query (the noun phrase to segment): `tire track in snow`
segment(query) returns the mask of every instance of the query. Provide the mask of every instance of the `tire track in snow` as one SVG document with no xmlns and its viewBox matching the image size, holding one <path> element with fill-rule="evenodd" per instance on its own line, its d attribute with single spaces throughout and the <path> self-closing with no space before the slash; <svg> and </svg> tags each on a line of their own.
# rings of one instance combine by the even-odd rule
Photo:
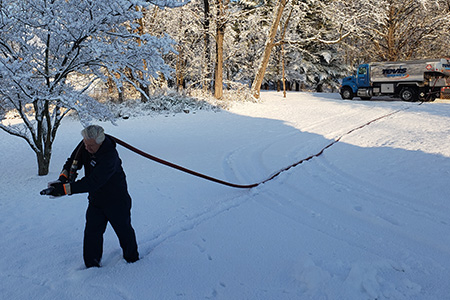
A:
<svg viewBox="0 0 450 300">
<path fill-rule="evenodd" d="M 358 199 L 364 199 L 366 203 L 375 203 L 381 199 L 389 199 L 384 201 L 384 204 L 394 205 L 394 209 L 408 209 L 410 214 L 402 213 L 408 215 L 412 214 L 418 216 L 426 217 L 430 223 L 434 221 L 429 213 L 424 213 L 421 207 L 408 207 L 408 201 L 404 202 L 399 201 L 397 195 L 392 195 L 387 191 L 380 191 L 377 187 L 367 182 L 362 181 L 355 187 L 355 181 L 349 182 L 343 181 L 333 180 L 336 176 L 328 176 L 324 180 L 326 184 L 331 184 L 347 190 L 356 195 Z M 373 209 L 369 213 L 362 210 L 366 208 L 361 204 L 354 204 L 349 210 L 342 212 L 356 216 L 362 216 L 370 223 L 378 224 L 378 226 L 391 230 L 402 225 L 398 218 L 394 213 L 386 214 L 386 211 L 380 211 Z M 310 157 L 313 158 L 321 156 L 324 150 L 331 148 L 345 137 L 378 121 L 391 117 L 412 107 L 411 105 L 392 111 L 362 124 L 349 130 L 338 137 L 319 152 L 319 153 Z M 275 140 L 257 147 L 257 151 L 253 151 L 253 155 L 257 154 L 260 160 L 269 147 L 293 135 L 287 134 Z M 447 248 L 437 247 L 445 252 Z M 238 150 L 245 150 L 249 147 L 243 147 Z M 447 222 L 440 220 L 441 225 Z M 330 171 L 324 170 L 325 174 Z M 231 155 L 227 158 L 232 159 Z M 230 167 L 231 171 L 235 168 Z M 414 236 L 408 237 L 414 239 Z M 285 169 L 285 171 L 289 170 L 290 168 Z M 232 152 L 233 155 L 237 152 Z M 304 160 L 309 162 L 309 159 Z M 231 164 L 227 161 L 229 165 Z"/>
<path fill-rule="evenodd" d="M 246 191 L 243 195 L 212 204 L 211 206 L 201 211 L 199 211 L 189 215 L 185 215 L 179 220 L 174 223 L 167 226 L 154 233 L 150 238 L 140 242 L 141 254 L 142 257 L 146 257 L 156 248 L 167 240 L 177 236 L 177 235 L 194 229 L 205 222 L 216 217 L 217 216 L 230 210 L 238 207 L 251 198 L 255 191 Z"/>
<path fill-rule="evenodd" d="M 232 177 L 234 181 L 249 181 L 249 178 L 258 178 L 257 181 L 263 183 L 272 179 L 291 168 L 310 160 L 323 154 L 324 151 L 333 146 L 346 136 L 349 135 L 374 123 L 409 109 L 412 106 L 406 106 L 397 110 L 389 112 L 368 121 L 362 121 L 357 127 L 349 126 L 352 129 L 341 128 L 325 135 L 334 137 L 330 140 L 326 139 L 325 137 L 314 133 L 307 133 L 296 129 L 292 132 L 278 136 L 274 139 L 270 138 L 264 143 L 255 143 L 249 146 L 241 147 L 231 152 L 225 157 L 223 165 L 224 172 L 228 178 Z M 269 163 L 264 164 L 265 160 L 270 162 L 270 155 L 265 154 L 273 148 L 277 148 L 289 145 L 290 152 L 284 152 L 283 155 L 286 159 L 283 166 L 274 166 Z M 314 135 L 314 137 L 305 141 L 307 143 L 301 143 L 292 145 L 288 144 L 293 142 L 288 138 L 297 137 L 300 139 L 305 139 L 305 135 Z M 278 170 L 265 177 L 261 175 L 261 168 L 255 169 L 255 166 L 260 166 L 263 165 L 268 170 Z M 234 159 L 240 152 L 245 152 L 245 155 L 239 155 L 245 159 Z M 245 168 L 245 162 L 250 161 L 249 167 Z M 316 122 L 318 126 L 324 124 L 324 122 Z M 317 125 L 314 124 L 307 128 L 312 129 Z M 280 158 L 278 155 L 275 161 L 280 162 Z M 253 170 L 253 174 L 246 170 L 247 169 Z M 236 172 L 237 169 L 245 171 Z M 304 153 L 299 151 L 304 148 Z M 245 151 L 250 148 L 253 151 Z M 276 151 L 277 155 L 281 151 Z M 292 160 L 297 161 L 292 164 Z M 333 117 L 327 119 L 336 119 Z M 309 156 L 310 153 L 316 153 Z M 314 141 L 312 146 L 311 141 Z"/>
<path fill-rule="evenodd" d="M 437 219 L 432 216 L 439 215 L 428 208 L 411 200 L 405 196 L 395 192 L 380 188 L 369 181 L 354 177 L 334 167 L 330 167 L 331 163 L 325 155 L 306 164 L 300 169 L 293 169 L 286 173 L 275 182 L 270 182 L 266 185 L 274 187 L 267 190 L 259 203 L 272 210 L 289 218 L 302 225 L 334 238 L 339 237 L 345 237 L 344 241 L 350 245 L 377 255 L 385 250 L 381 247 L 375 251 L 368 251 L 366 246 L 373 243 L 372 237 L 393 237 L 389 244 L 398 245 L 394 248 L 408 248 L 409 244 L 420 245 L 420 256 L 425 257 L 429 254 L 429 248 L 431 247 L 445 256 L 450 254 L 448 243 L 433 238 L 436 234 L 435 230 L 440 229 L 443 237 L 450 227 L 447 215 Z M 301 175 L 291 176 L 293 172 L 301 172 Z M 299 195 L 294 200 L 291 195 Z M 387 242 L 379 240 L 381 245 Z M 363 241 L 357 245 L 354 241 Z M 293 182 L 290 178 L 297 178 Z M 353 227 L 358 224 L 357 228 Z"/>
<path fill-rule="evenodd" d="M 416 266 L 409 263 L 412 261 L 416 262 L 418 256 L 423 260 L 423 256 L 410 254 L 407 249 L 403 250 L 403 241 L 394 239 L 388 241 L 382 239 L 389 234 L 392 226 L 380 220 L 361 217 L 359 222 L 355 221 L 359 212 L 344 207 L 340 209 L 338 205 L 334 206 L 329 206 L 327 201 L 321 201 L 321 197 L 315 197 L 314 193 L 298 183 L 299 177 L 307 177 L 311 174 L 297 174 L 305 169 L 301 168 L 285 174 L 275 182 L 268 183 L 265 190 L 258 195 L 258 199 L 253 199 L 254 203 L 297 224 L 296 229 L 302 232 L 299 236 L 304 239 L 305 247 L 302 251 L 310 254 L 297 256 L 300 262 L 307 261 L 305 266 L 303 262 L 298 270 L 301 274 L 308 272 L 306 277 L 296 277 L 296 280 L 312 280 L 316 284 L 308 285 L 303 294 L 318 295 L 327 291 L 319 290 L 323 283 L 329 284 L 330 278 L 340 288 L 336 291 L 344 296 L 335 299 L 361 298 L 361 294 L 365 294 L 370 291 L 361 290 L 362 283 L 370 289 L 374 295 L 392 291 L 399 291 L 397 299 L 408 299 L 420 291 L 420 285 L 416 283 L 412 273 L 405 272 Z M 389 281 L 390 285 L 384 285 L 382 281 L 371 281 L 367 277 L 366 271 L 375 276 Z M 402 249 L 404 260 L 398 262 L 397 249 Z M 371 257 L 370 261 L 361 261 L 357 259 L 361 254 L 365 257 Z M 391 250 L 393 245 L 395 250 L 393 256 Z M 315 261 L 315 257 L 321 257 L 320 261 Z M 313 278 L 310 271 L 316 271 Z M 407 289 L 414 285 L 414 290 Z M 314 170 L 316 166 L 308 166 Z M 355 276 L 355 272 L 363 277 Z M 349 293 L 354 296 L 345 296 Z M 291 195 L 297 195 L 294 199 Z"/>
<path fill-rule="evenodd" d="M 354 115 L 354 113 L 345 112 L 322 119 L 309 125 L 300 131 L 294 127 L 289 132 L 280 134 L 275 136 L 271 135 L 271 129 L 267 129 L 269 136 L 262 142 L 260 138 L 257 143 L 247 144 L 228 153 L 223 160 L 223 169 L 227 179 L 231 181 L 245 182 L 253 180 L 263 180 L 275 173 L 274 171 L 282 168 L 291 163 L 293 158 L 298 160 L 312 152 L 318 149 L 325 147 L 330 140 L 323 141 L 323 137 L 319 136 L 306 140 L 304 136 L 306 132 L 330 123 L 337 119 Z M 275 166 L 270 163 L 271 152 L 281 155 L 286 158 L 284 165 Z M 279 145 L 289 145 L 289 151 L 282 152 L 278 151 Z M 328 134 L 335 138 L 346 129 L 342 129 Z M 267 174 L 261 174 L 261 165 L 267 170 Z M 297 137 L 300 142 L 296 143 L 290 140 Z M 276 161 L 281 160 L 278 156 Z"/>
<path fill-rule="evenodd" d="M 304 140 L 304 136 L 299 134 L 297 130 L 294 130 L 278 135 L 274 138 L 272 137 L 261 142 L 249 144 L 238 148 L 228 153 L 223 160 L 223 171 L 227 179 L 234 182 L 240 182 L 261 181 L 275 173 L 274 170 L 278 170 L 291 163 L 293 157 L 298 160 L 303 153 L 308 153 L 319 147 L 323 147 L 324 143 L 321 139 L 308 140 L 309 144 L 303 143 L 296 143 L 295 140 Z M 290 145 L 289 152 L 279 150 L 281 145 Z M 275 159 L 271 159 L 276 155 L 280 154 Z M 273 162 L 279 163 L 276 166 Z"/>
<path fill-rule="evenodd" d="M 436 220 L 435 216 L 437 215 L 436 211 L 431 212 L 429 207 L 426 205 L 414 202 L 405 195 L 395 190 L 390 190 L 378 185 L 374 182 L 363 177 L 357 177 L 341 169 L 325 156 L 317 161 L 317 167 L 323 174 L 327 174 L 327 178 L 324 178 L 323 181 L 336 187 L 350 191 L 356 195 L 362 200 L 368 198 L 366 202 L 373 204 L 375 200 L 377 205 L 387 205 L 394 206 L 395 211 L 406 211 L 410 214 L 441 224 L 450 224 L 450 222 L 445 220 Z M 386 220 L 389 221 L 395 225 L 399 225 L 399 221 L 396 221 L 394 216 L 385 216 Z"/>
<path fill-rule="evenodd" d="M 284 191 L 271 189 L 262 195 L 256 202 L 268 209 L 293 221 L 303 227 L 303 226 L 321 235 L 325 236 L 329 239 L 345 243 L 352 248 L 356 248 L 362 251 L 368 251 L 375 255 L 379 254 L 375 251 L 371 251 L 367 249 L 367 244 L 363 240 L 370 236 L 370 230 L 359 228 L 356 230 L 353 228 L 355 216 L 357 212 L 339 209 L 339 211 L 321 202 L 319 198 L 310 193 L 306 193 L 299 188 L 291 184 L 285 182 L 282 184 Z M 298 198 L 292 199 L 289 195 L 296 194 Z M 341 216 L 339 220 L 334 219 L 337 215 Z M 347 238 L 342 239 L 343 235 Z"/>
<path fill-rule="evenodd" d="M 306 251 L 317 257 L 326 257 L 330 258 L 320 261 L 321 268 L 333 275 L 332 278 L 337 281 L 342 280 L 342 292 L 359 292 L 359 281 L 354 282 L 353 286 L 347 287 L 343 286 L 356 270 L 361 266 L 375 273 L 383 273 L 390 272 L 391 279 L 396 279 L 388 288 L 391 289 L 408 291 L 405 281 L 420 289 L 420 285 L 415 282 L 415 272 L 427 272 L 421 269 L 419 265 L 435 266 L 440 265 L 427 252 L 428 248 L 424 244 L 423 251 L 413 251 L 416 247 L 410 248 L 410 239 L 401 235 L 397 235 L 396 226 L 364 211 L 356 210 L 335 198 L 333 194 L 329 194 L 327 198 L 315 194 L 314 187 L 310 187 L 310 182 L 302 184 L 297 179 L 312 176 L 306 169 L 315 171 L 317 167 L 311 161 L 307 168 L 297 169 L 284 175 L 275 182 L 268 183 L 265 189 L 254 202 L 272 212 L 288 219 L 298 224 L 297 230 L 301 231 L 305 240 Z M 374 291 L 378 293 L 386 288 L 375 283 L 373 285 Z M 334 267 L 335 259 L 339 260 L 342 265 L 337 271 Z M 369 261 L 358 261 L 359 256 L 372 257 Z M 399 299 L 410 299 L 407 292 Z M 401 252 L 402 260 L 397 260 Z M 404 272 L 414 268 L 414 272 Z M 317 292 L 311 289 L 312 295 Z M 416 293 L 417 289 L 409 292 Z M 297 195 L 294 199 L 291 195 Z M 395 272 L 399 275 L 391 275 Z M 329 250 L 325 245 L 329 245 Z"/>
<path fill-rule="evenodd" d="M 191 230 L 203 223 L 233 208 L 239 207 L 242 203 L 251 198 L 248 194 L 217 203 L 200 212 L 195 213 L 191 215 L 185 215 L 184 218 L 176 223 L 166 227 L 155 233 L 153 237 L 145 242 L 141 242 L 143 250 L 144 256 L 146 256 L 150 254 L 152 250 L 165 241 L 183 232 Z M 263 144 L 257 144 L 256 151 L 251 152 L 252 157 L 258 157 L 257 161 L 262 162 L 265 153 L 270 152 L 270 148 L 284 140 L 285 141 L 298 133 L 297 130 L 293 132 L 289 132 L 278 137 L 274 141 L 272 138 Z M 311 156 L 314 157 L 319 156 L 322 152 L 341 140 L 344 136 L 352 133 L 357 130 L 365 127 L 381 119 L 388 117 L 404 110 L 405 109 L 401 109 L 382 116 L 365 123 L 359 127 L 355 128 L 340 136 L 328 145 L 318 154 Z M 226 156 L 224 165 L 225 173 L 230 176 L 236 172 L 234 172 L 235 168 L 232 164 L 234 156 L 239 152 L 243 152 L 252 146 L 252 145 L 239 148 L 231 152 Z M 324 122 L 318 122 L 316 126 L 320 126 Z M 254 154 L 258 152 L 258 156 Z"/>
</svg>

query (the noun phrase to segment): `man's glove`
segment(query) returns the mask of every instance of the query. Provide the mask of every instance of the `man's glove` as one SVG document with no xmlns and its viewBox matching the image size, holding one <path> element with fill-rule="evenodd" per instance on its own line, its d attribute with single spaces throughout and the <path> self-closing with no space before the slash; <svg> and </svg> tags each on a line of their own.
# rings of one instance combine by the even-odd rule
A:
<svg viewBox="0 0 450 300">
<path fill-rule="evenodd" d="M 55 197 L 66 195 L 71 195 L 71 190 L 70 183 L 66 183 L 64 184 L 60 182 L 54 182 L 49 185 L 54 189 L 48 194 Z"/>
<path fill-rule="evenodd" d="M 69 178 L 67 170 L 62 170 L 62 171 L 58 179 L 61 183 L 67 183 L 69 180 Z"/>
<path fill-rule="evenodd" d="M 76 173 L 78 172 L 72 172 L 71 170 L 70 174 L 65 170 L 63 170 L 60 175 L 58 179 L 61 183 L 66 183 L 71 181 L 75 181 L 76 178 L 78 174 Z"/>
</svg>

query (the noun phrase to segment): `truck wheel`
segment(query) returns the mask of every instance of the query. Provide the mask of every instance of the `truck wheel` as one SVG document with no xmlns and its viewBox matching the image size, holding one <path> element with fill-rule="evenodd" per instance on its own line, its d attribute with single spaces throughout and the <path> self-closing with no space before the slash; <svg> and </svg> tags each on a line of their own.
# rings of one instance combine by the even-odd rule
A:
<svg viewBox="0 0 450 300">
<path fill-rule="evenodd" d="M 345 99 L 352 100 L 354 96 L 353 90 L 350 87 L 346 86 L 341 89 L 341 95 L 342 99 Z"/>
<path fill-rule="evenodd" d="M 418 97 L 416 89 L 412 87 L 404 87 L 400 92 L 400 98 L 404 101 L 417 101 L 417 97 Z"/>
</svg>

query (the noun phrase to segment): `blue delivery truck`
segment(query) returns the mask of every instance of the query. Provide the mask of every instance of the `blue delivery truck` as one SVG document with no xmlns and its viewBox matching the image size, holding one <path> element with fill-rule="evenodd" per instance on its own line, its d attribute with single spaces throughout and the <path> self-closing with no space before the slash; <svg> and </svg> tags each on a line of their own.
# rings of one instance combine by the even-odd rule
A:
<svg viewBox="0 0 450 300">
<path fill-rule="evenodd" d="M 356 75 L 344 78 L 341 85 L 340 94 L 343 99 L 352 99 L 355 97 L 359 97 L 364 100 L 369 100 L 374 96 L 390 96 L 394 98 L 400 98 L 405 101 L 432 101 L 437 98 L 439 98 L 441 93 L 448 91 L 450 86 L 450 59 L 429 59 L 425 60 L 390 62 L 367 63 L 359 65 L 356 71 Z"/>
</svg>

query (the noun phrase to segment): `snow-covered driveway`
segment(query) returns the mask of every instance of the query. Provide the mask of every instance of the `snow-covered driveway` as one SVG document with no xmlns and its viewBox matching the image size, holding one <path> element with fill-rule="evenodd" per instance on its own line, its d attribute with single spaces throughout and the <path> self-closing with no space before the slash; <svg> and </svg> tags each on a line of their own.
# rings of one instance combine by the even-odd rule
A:
<svg viewBox="0 0 450 300">
<path fill-rule="evenodd" d="M 151 154 L 206 174 L 235 183 L 248 184 L 262 181 L 279 170 L 318 152 L 336 139 L 342 138 L 321 155 L 288 170 L 272 180 L 251 190 L 229 188 L 197 178 L 149 161 L 123 148 L 119 148 L 133 201 L 132 221 L 136 231 L 142 260 L 134 264 L 124 263 L 115 234 L 108 228 L 105 236 L 103 268 L 84 270 L 81 256 L 86 194 L 51 199 L 38 195 L 47 182 L 56 178 L 66 157 L 79 141 L 81 126 L 76 121 L 66 120 L 58 133 L 50 174 L 44 177 L 37 177 L 35 158 L 24 142 L 0 132 L 1 171 L 0 226 L 0 293 L 4 299 L 423 299 L 446 299 L 450 293 L 450 105 L 445 103 L 409 103 L 398 101 L 341 101 L 338 94 L 289 93 L 285 100 L 280 93 L 262 93 L 263 103 L 236 103 L 229 111 L 148 117 L 120 121 L 118 126 L 102 123 L 107 132 Z M 351 130 L 385 115 L 389 116 L 348 134 Z"/>
</svg>

